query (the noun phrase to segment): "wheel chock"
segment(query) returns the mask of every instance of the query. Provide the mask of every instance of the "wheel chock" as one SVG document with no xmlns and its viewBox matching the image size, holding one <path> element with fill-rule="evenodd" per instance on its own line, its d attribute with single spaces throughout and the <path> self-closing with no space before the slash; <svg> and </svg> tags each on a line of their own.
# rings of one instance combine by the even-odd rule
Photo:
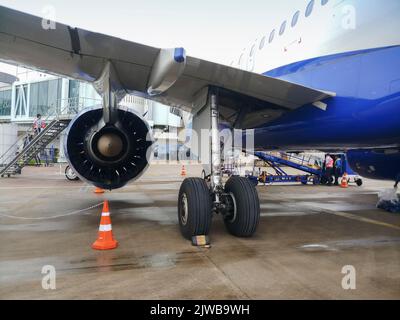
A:
<svg viewBox="0 0 400 320">
<path fill-rule="evenodd" d="M 192 245 L 194 246 L 196 246 L 208 248 L 212 247 L 210 245 L 209 237 L 206 235 L 200 235 L 196 236 L 193 236 L 192 239 Z"/>
</svg>

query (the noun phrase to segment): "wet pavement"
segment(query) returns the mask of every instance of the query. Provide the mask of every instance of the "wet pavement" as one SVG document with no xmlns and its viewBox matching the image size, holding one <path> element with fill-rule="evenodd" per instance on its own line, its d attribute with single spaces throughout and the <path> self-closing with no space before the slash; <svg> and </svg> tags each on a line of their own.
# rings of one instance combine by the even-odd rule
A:
<svg viewBox="0 0 400 320">
<path fill-rule="evenodd" d="M 95 195 L 92 188 L 80 182 L 68 182 L 63 175 L 63 168 L 25 168 L 21 176 L 0 180 L 0 224 L 0 299 L 175 299 L 340 299 L 400 299 L 400 215 L 388 213 L 375 208 L 378 191 L 393 186 L 391 182 L 365 180 L 363 188 L 351 185 L 349 189 L 333 187 L 290 185 L 259 186 L 262 219 L 257 233 L 252 239 L 238 239 L 227 234 L 220 216 L 214 218 L 211 234 L 212 249 L 195 248 L 180 236 L 177 220 L 177 194 L 181 181 L 179 165 L 154 165 L 141 179 L 119 190 Z M 97 207 L 81 212 L 75 212 L 98 204 L 105 199 L 109 199 L 114 235 L 120 246 L 114 250 L 101 252 L 92 250 L 91 245 L 96 238 L 101 209 Z M 53 265 L 56 271 L 56 290 L 42 289 L 42 268 L 46 265 Z M 342 268 L 348 265 L 354 266 L 356 273 L 356 290 L 342 289 Z M 202 168 L 196 165 L 187 165 L 188 175 L 199 176 Z"/>
</svg>

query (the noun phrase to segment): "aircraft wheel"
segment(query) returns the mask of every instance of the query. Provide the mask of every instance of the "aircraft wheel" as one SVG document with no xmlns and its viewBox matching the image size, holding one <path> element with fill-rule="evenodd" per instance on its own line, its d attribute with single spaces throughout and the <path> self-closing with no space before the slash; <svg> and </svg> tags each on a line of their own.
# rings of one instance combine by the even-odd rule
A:
<svg viewBox="0 0 400 320">
<path fill-rule="evenodd" d="M 70 166 L 67 166 L 65 170 L 65 175 L 67 179 L 71 181 L 75 181 L 79 180 L 79 178 L 75 173 Z"/>
<path fill-rule="evenodd" d="M 178 205 L 178 216 L 181 234 L 187 239 L 191 240 L 192 236 L 201 235 L 208 235 L 210 229 L 212 217 L 212 203 L 209 189 L 205 180 L 198 178 L 186 178 L 180 187 Z"/>
<path fill-rule="evenodd" d="M 237 237 L 251 237 L 255 232 L 259 223 L 260 213 L 260 205 L 257 191 L 253 184 L 247 178 L 232 176 L 227 182 L 225 186 L 225 192 L 230 196 L 232 203 L 232 208 L 229 213 L 225 215 L 224 220 L 228 232 Z"/>
<path fill-rule="evenodd" d="M 357 185 L 358 186 L 360 187 L 361 185 L 362 187 L 363 181 L 362 179 L 358 179 L 355 181 Z"/>
<path fill-rule="evenodd" d="M 207 178 L 205 170 L 202 170 L 201 177 L 203 180 L 206 180 L 206 176 Z"/>
</svg>

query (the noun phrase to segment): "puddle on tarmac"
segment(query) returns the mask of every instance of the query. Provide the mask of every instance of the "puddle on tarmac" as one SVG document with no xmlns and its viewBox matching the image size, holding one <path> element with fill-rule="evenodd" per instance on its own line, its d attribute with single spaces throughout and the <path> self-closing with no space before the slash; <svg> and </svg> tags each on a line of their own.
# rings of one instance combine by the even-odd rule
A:
<svg viewBox="0 0 400 320">
<path fill-rule="evenodd" d="M 121 256 L 111 252 L 98 252 L 96 256 L 90 258 L 70 261 L 70 267 L 59 270 L 66 272 L 76 272 L 80 273 L 85 272 L 99 272 L 116 271 L 140 269 L 155 269 L 153 270 L 172 268 L 182 263 L 188 266 L 201 264 L 203 260 L 201 256 L 198 255 L 196 251 L 192 252 L 183 252 L 155 253 L 150 255 L 146 255 L 138 257 L 134 257 L 134 255 L 128 256 L 129 255 Z"/>
<path fill-rule="evenodd" d="M 24 259 L 3 261 L 0 261 L 0 283 L 15 283 L 21 280 L 31 280 L 38 281 L 39 286 L 42 278 L 42 268 L 46 265 L 51 265 L 56 268 L 65 264 L 63 260 L 59 257 L 52 256 L 48 258 L 46 257 Z"/>
<path fill-rule="evenodd" d="M 301 207 L 305 208 L 305 210 L 309 209 L 316 210 L 321 210 L 342 211 L 352 211 L 373 210 L 377 208 L 373 205 L 363 204 L 353 204 L 341 201 L 321 202 L 312 202 L 300 201 L 295 203 L 285 204 L 285 206 L 298 208 Z"/>
<path fill-rule="evenodd" d="M 121 256 L 114 252 L 96 252 L 94 256 L 86 258 L 69 261 L 64 260 L 60 257 L 37 258 L 18 260 L 13 260 L 0 262 L 0 284 L 8 284 L 23 281 L 36 281 L 40 282 L 43 276 L 41 272 L 44 265 L 53 265 L 56 269 L 57 274 L 61 275 L 66 274 L 74 274 L 117 271 L 146 269 L 150 270 L 163 270 L 176 267 L 179 264 L 184 264 L 185 267 L 200 266 L 204 263 L 204 258 L 199 255 L 197 251 L 192 252 L 164 253 L 156 253 L 137 257 L 125 255 Z"/>
<path fill-rule="evenodd" d="M 130 218 L 139 219 L 145 221 L 149 221 L 156 222 L 162 225 L 177 225 L 177 219 L 176 214 L 177 210 L 176 207 L 146 207 L 140 208 L 141 207 L 128 210 L 119 210 L 118 217 L 119 215 L 119 219 Z"/>
<path fill-rule="evenodd" d="M 391 245 L 400 245 L 400 238 L 392 237 L 377 237 L 373 238 L 351 239 L 333 241 L 325 242 L 324 243 L 308 244 L 300 246 L 299 249 L 306 251 L 312 252 L 321 251 L 339 251 L 343 249 L 360 248 L 367 248 L 384 246 Z"/>
<path fill-rule="evenodd" d="M 327 245 L 323 244 L 307 244 L 309 245 L 304 245 L 299 248 L 301 249 L 308 252 L 313 252 L 330 251 L 339 251 L 335 248 L 332 248 Z"/>
<path fill-rule="evenodd" d="M 297 211 L 299 212 L 293 211 L 284 211 L 280 212 L 276 211 L 278 212 L 271 212 L 261 213 L 261 217 L 284 217 L 297 216 L 301 216 L 312 215 L 319 214 L 316 212 L 304 212 Z"/>
<path fill-rule="evenodd" d="M 108 193 L 107 196 L 108 201 L 109 199 L 110 205 L 110 209 L 111 209 L 113 205 L 125 205 L 128 207 L 133 205 L 144 204 L 150 204 L 154 202 L 152 198 L 145 194 L 141 192 L 127 192 L 123 193 Z"/>
<path fill-rule="evenodd" d="M 68 222 L 64 220 L 65 221 L 58 222 L 38 221 L 34 223 L 24 224 L 11 224 L 3 225 L 5 224 L 0 224 L 0 232 L 3 231 L 20 231 L 37 232 L 58 231 L 62 231 L 71 229 L 73 225 L 73 223 Z"/>
<path fill-rule="evenodd" d="M 315 199 L 321 199 L 342 198 L 347 198 L 351 199 L 351 193 L 345 193 L 325 192 L 321 192 L 315 193 L 317 192 L 311 193 L 287 193 L 283 194 L 284 197 L 289 200 L 291 199 L 296 200 L 301 200 L 310 199 L 308 200 Z M 360 192 L 356 194 L 360 195 Z"/>
<path fill-rule="evenodd" d="M 181 182 L 177 182 L 179 183 L 169 183 L 159 184 L 161 183 L 153 184 L 144 184 L 140 186 L 141 189 L 146 190 L 150 190 L 154 191 L 161 190 L 179 190 Z"/>
</svg>

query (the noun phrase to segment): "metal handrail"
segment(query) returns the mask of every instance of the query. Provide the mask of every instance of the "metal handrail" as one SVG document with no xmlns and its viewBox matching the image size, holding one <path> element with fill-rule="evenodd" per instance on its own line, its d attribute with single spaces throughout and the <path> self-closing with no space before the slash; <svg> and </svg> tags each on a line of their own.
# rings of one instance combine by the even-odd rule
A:
<svg viewBox="0 0 400 320">
<path fill-rule="evenodd" d="M 282 158 L 285 158 L 290 161 L 295 162 L 301 165 L 312 166 L 311 162 L 316 160 L 320 160 L 320 158 L 315 156 L 311 156 L 311 155 L 307 157 L 303 155 L 303 157 L 296 156 L 290 153 L 281 152 L 280 154 Z"/>
<path fill-rule="evenodd" d="M 46 116 L 47 117 L 43 120 L 45 123 L 49 123 L 54 120 L 59 120 L 61 116 L 76 115 L 81 107 L 84 106 L 87 100 L 95 102 L 101 102 L 97 99 L 83 98 L 79 97 L 77 98 L 58 99 L 55 103 L 51 104 L 49 109 L 53 109 L 52 113 Z M 6 165 L 16 156 L 13 151 L 19 149 L 21 145 L 23 145 L 25 138 L 30 134 L 34 134 L 33 127 L 29 127 L 22 136 L 3 153 L 0 157 L 0 165 Z M 63 101 L 67 101 L 67 102 L 64 108 L 60 110 L 56 107 L 61 106 Z"/>
</svg>

